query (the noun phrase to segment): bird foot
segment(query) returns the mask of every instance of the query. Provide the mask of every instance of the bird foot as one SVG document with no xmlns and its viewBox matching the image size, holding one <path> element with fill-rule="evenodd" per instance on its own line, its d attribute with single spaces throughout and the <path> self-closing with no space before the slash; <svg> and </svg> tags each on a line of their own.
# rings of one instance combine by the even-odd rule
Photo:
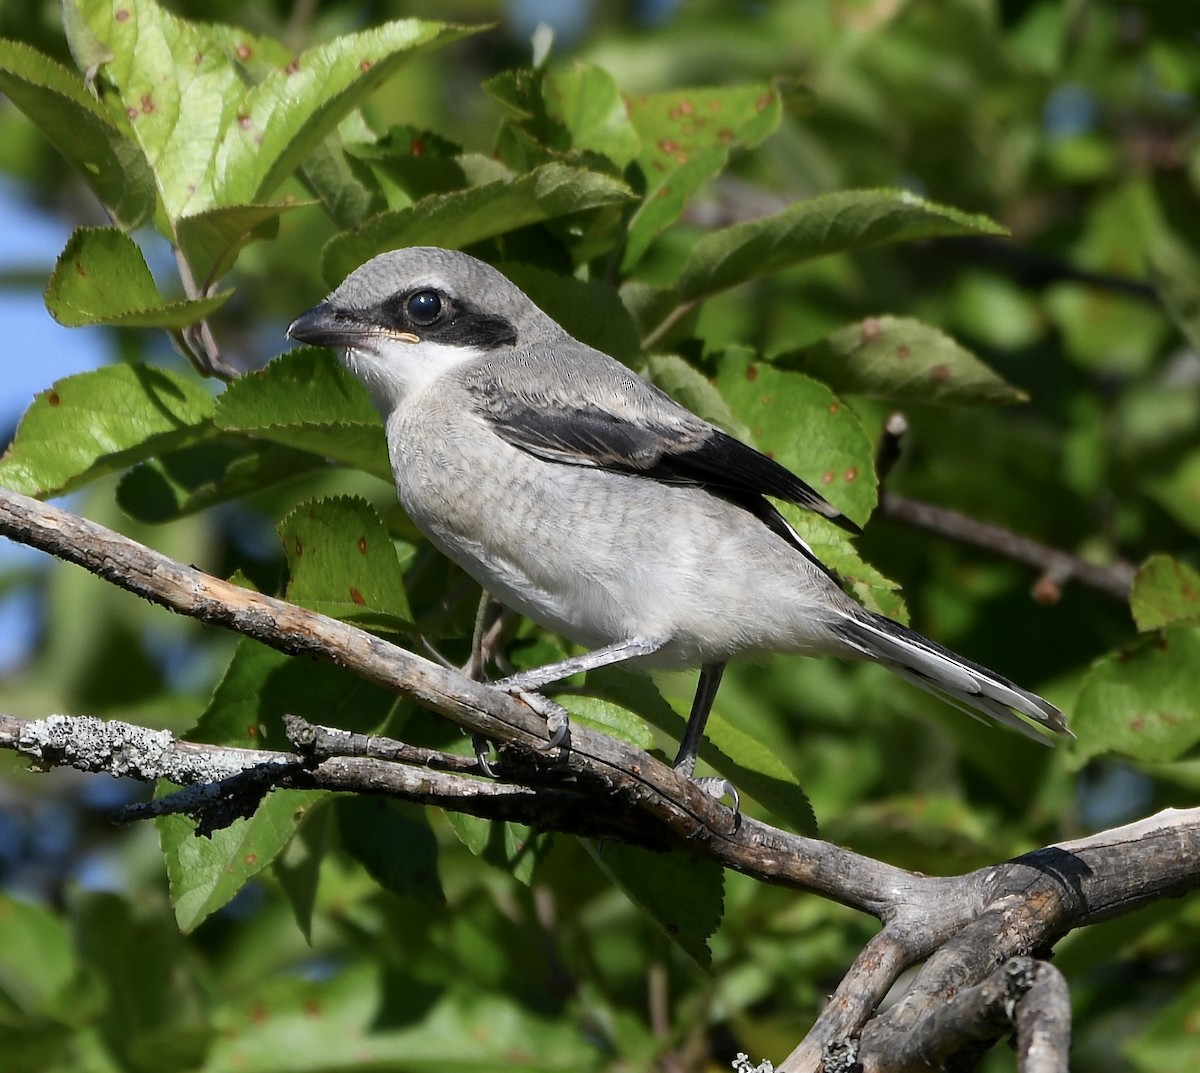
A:
<svg viewBox="0 0 1200 1073">
<path fill-rule="evenodd" d="M 718 801 L 723 801 L 727 796 L 732 802 L 732 810 L 735 818 L 740 816 L 740 795 L 733 783 L 723 777 L 715 776 L 689 777 L 691 782 L 709 796 Z"/>
<path fill-rule="evenodd" d="M 549 736 L 547 742 L 539 746 L 540 751 L 548 752 L 569 744 L 570 724 L 568 711 L 562 706 L 539 693 L 527 691 L 511 687 L 512 678 L 503 683 L 511 694 L 522 701 L 545 719 Z"/>
</svg>

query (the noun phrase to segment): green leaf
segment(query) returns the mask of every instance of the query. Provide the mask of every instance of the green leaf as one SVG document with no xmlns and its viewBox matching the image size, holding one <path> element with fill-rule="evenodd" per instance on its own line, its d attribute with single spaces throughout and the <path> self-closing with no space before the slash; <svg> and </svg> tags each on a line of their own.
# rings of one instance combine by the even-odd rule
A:
<svg viewBox="0 0 1200 1073">
<path fill-rule="evenodd" d="M 1138 1033 L 1121 1048 L 1138 1073 L 1165 1073 L 1169 1071 L 1183 1072 L 1200 1068 L 1200 1039 L 1196 1032 L 1196 1012 L 1200 1007 L 1200 980 L 1190 975 L 1181 975 L 1179 983 L 1171 988 L 1165 1006 L 1156 1005 L 1132 1022 Z M 1185 925 L 1176 925 L 1172 934 L 1182 935 Z"/>
<path fill-rule="evenodd" d="M 720 924 L 724 909 L 724 873 L 720 865 L 712 860 L 679 852 L 660 853 L 619 843 L 582 841 L 585 847 L 602 870 L 632 902 L 644 911 L 678 947 L 704 969 L 712 963 L 708 942 Z"/>
<path fill-rule="evenodd" d="M 720 291 L 818 257 L 891 243 L 954 235 L 1001 234 L 1004 230 L 987 218 L 932 203 L 902 190 L 841 191 L 802 201 L 772 215 L 744 222 L 703 236 L 694 245 L 676 284 L 665 294 L 678 311 Z M 656 332 L 662 334 L 669 325 L 661 322 Z"/>
<path fill-rule="evenodd" d="M 302 477 L 328 465 L 322 457 L 273 443 L 245 442 L 233 439 L 213 430 L 212 436 L 203 442 L 147 460 L 124 475 L 117 488 L 117 500 L 123 510 L 138 521 L 160 523 L 200 511 L 217 504 L 259 492 Z"/>
<path fill-rule="evenodd" d="M 500 266 L 503 272 L 527 294 L 542 309 L 577 339 L 627 364 L 633 364 L 640 355 L 640 343 L 637 330 L 617 292 L 610 285 L 598 280 L 585 281 L 515 262 Z"/>
<path fill-rule="evenodd" d="M 66 1003 L 71 998 L 70 990 L 78 970 L 65 922 L 45 907 L 21 901 L 6 894 L 0 896 L 0 999 L 5 1010 L 18 1011 L 26 1017 L 69 1017 L 72 1012 Z"/>
<path fill-rule="evenodd" d="M 207 291 L 231 268 L 239 252 L 251 241 L 276 238 L 279 218 L 284 213 L 311 203 L 288 200 L 276 204 L 258 205 L 233 205 L 215 208 L 180 218 L 176 228 L 176 239 L 200 288 Z"/>
<path fill-rule="evenodd" d="M 1177 466 L 1161 477 L 1151 478 L 1148 483 L 1151 495 L 1183 525 L 1191 529 L 1193 533 L 1200 534 L 1200 450 L 1187 455 Z"/>
<path fill-rule="evenodd" d="M 179 449 L 208 435 L 213 407 L 213 398 L 192 380 L 145 365 L 115 365 L 65 378 L 37 396 L 23 417 L 11 446 L 0 461 L 0 485 L 31 495 L 44 496 L 61 494 L 89 481 L 120 470 L 161 452 Z"/>
<path fill-rule="evenodd" d="M 180 930 L 189 932 L 232 899 L 247 882 L 272 863 L 292 837 L 305 812 L 324 796 L 326 791 L 275 790 L 267 797 L 249 819 L 239 819 L 208 837 L 197 836 L 195 822 L 177 814 L 156 820 L 167 869 L 171 900 Z"/>
<path fill-rule="evenodd" d="M 322 864 L 333 841 L 336 819 L 335 810 L 320 802 L 308 809 L 294 835 L 282 852 L 276 856 L 273 865 L 273 873 L 290 905 L 294 916 L 307 942 L 312 942 L 312 916 L 315 908 Z"/>
<path fill-rule="evenodd" d="M 754 445 L 802 478 L 850 518 L 862 525 L 875 507 L 877 486 L 871 442 L 854 414 L 824 385 L 801 374 L 754 362 L 749 351 L 731 347 L 718 358 L 717 386 L 736 417 L 751 430 Z"/>
<path fill-rule="evenodd" d="M 128 235 L 114 228 L 79 228 L 74 232 L 59 258 L 46 290 L 45 301 L 48 310 L 58 322 L 68 327 L 102 324 L 132 327 L 179 329 L 195 323 L 211 315 L 231 297 L 232 291 L 197 299 L 166 300 L 160 294 L 140 249 Z"/>
<path fill-rule="evenodd" d="M 393 479 L 381 422 L 363 385 L 346 371 L 329 350 L 304 347 L 278 356 L 263 369 L 230 383 L 217 401 L 215 420 L 217 427 L 302 450 L 363 470 L 391 483 Z"/>
<path fill-rule="evenodd" d="M 783 113 L 778 92 L 768 85 L 684 89 L 633 97 L 628 101 L 629 117 L 642 143 L 637 161 L 646 179 L 646 196 L 630 221 L 621 270 L 627 273 L 640 259 L 657 236 L 678 219 L 692 194 L 726 168 L 732 149 L 755 147 L 778 128 Z"/>
<path fill-rule="evenodd" d="M 364 732 L 375 731 L 384 723 L 394 703 L 395 696 L 332 665 L 289 656 L 243 638 L 189 740 L 242 747 L 288 749 L 281 718 L 286 712 L 314 722 Z M 176 917 L 182 930 L 191 930 L 236 895 L 243 885 L 275 860 L 289 842 L 308 811 L 326 796 L 326 791 L 275 791 L 265 798 L 253 816 L 214 833 L 211 838 L 197 838 L 193 822 L 180 816 L 163 817 L 158 823 Z"/>
<path fill-rule="evenodd" d="M 743 440 L 750 440 L 750 430 L 735 414 L 717 387 L 694 366 L 678 355 L 670 354 L 649 355 L 646 360 L 645 374 L 650 381 L 692 412 Z"/>
<path fill-rule="evenodd" d="M 168 222 L 213 208 L 261 202 L 353 110 L 408 59 L 477 31 L 414 19 L 396 20 L 358 33 L 342 35 L 294 57 L 278 43 L 229 26 L 208 26 L 177 18 L 150 0 L 71 0 L 71 15 L 66 21 L 74 50 L 95 57 L 103 77 L 114 86 L 133 135 L 153 170 Z"/>
<path fill-rule="evenodd" d="M 438 848 L 436 838 L 421 810 L 411 805 L 370 796 L 353 796 L 339 798 L 335 803 L 342 847 L 362 864 L 377 882 L 392 893 L 432 905 L 444 905 L 445 898 L 438 875 Z"/>
<path fill-rule="evenodd" d="M 543 81 L 543 95 L 548 116 L 562 123 L 569 132 L 573 148 L 600 153 L 622 169 L 640 152 L 641 140 L 630 121 L 625 102 L 612 75 L 598 67 L 576 61 L 570 68 L 548 74 Z"/>
<path fill-rule="evenodd" d="M 411 18 L 393 21 L 356 33 L 342 35 L 306 51 L 284 69 L 275 70 L 247 93 L 234 124 L 229 125 L 217 156 L 216 198 L 222 204 L 252 201 L 270 194 L 339 123 L 408 60 L 477 32 L 481 28 L 459 27 Z"/>
<path fill-rule="evenodd" d="M 879 315 L 840 329 L 808 347 L 774 357 L 771 363 L 780 368 L 799 370 L 824 382 L 839 394 L 861 394 L 890 401 L 953 404 L 976 403 L 1013 403 L 1027 400 L 1025 393 L 1007 383 L 980 360 L 941 331 L 910 318 Z"/>
<path fill-rule="evenodd" d="M 755 798 L 795 829 L 807 833 L 815 833 L 816 825 L 811 805 L 789 769 L 768 749 L 714 712 L 710 717 L 700 755 L 718 772 L 732 781 L 739 791 Z M 607 705 L 604 716 L 614 722 L 611 732 L 601 723 L 599 729 L 643 748 L 648 748 L 633 728 L 625 728 L 622 712 L 633 712 L 650 724 L 677 739 L 683 735 L 685 720 L 664 698 L 652 680 L 643 674 L 617 667 L 588 675 L 587 688 L 602 697 Z M 583 698 L 570 698 L 568 705 L 574 714 L 574 703 Z"/>
<path fill-rule="evenodd" d="M 624 706 L 596 697 L 580 695 L 568 695 L 557 698 L 568 710 L 571 720 L 647 751 L 654 746 L 655 740 L 642 717 Z"/>
<path fill-rule="evenodd" d="M 1173 622 L 1200 620 L 1200 574 L 1184 562 L 1165 554 L 1157 554 L 1150 557 L 1138 570 L 1130 597 L 1131 610 L 1138 629 L 1144 632 L 1157 629 Z"/>
<path fill-rule="evenodd" d="M 293 1070 L 328 1071 L 347 1068 L 347 1041 L 352 1041 L 354 1067 L 366 1071 L 476 1071 L 480 1073 L 584 1073 L 601 1068 L 595 1041 L 561 1013 L 539 1015 L 517 997 L 490 993 L 468 980 L 445 980 L 450 967 L 443 962 L 434 983 L 412 974 L 383 970 L 377 962 L 359 959 L 322 978 L 304 979 L 295 974 L 262 975 L 261 982 L 232 998 L 216 1014 L 217 1037 L 208 1056 L 207 1069 L 245 1073 L 279 1073 L 284 1064 Z"/>
<path fill-rule="evenodd" d="M 394 694 L 330 664 L 288 656 L 246 639 L 238 643 L 235 653 L 202 716 L 187 739 L 208 743 L 252 748 L 291 749 L 282 726 L 283 714 L 293 714 L 312 722 L 365 733 L 376 732 L 387 719 L 396 701 Z"/>
<path fill-rule="evenodd" d="M 1200 262 L 1181 244 L 1170 243 L 1156 251 L 1149 264 L 1150 277 L 1170 318 L 1193 350 L 1200 351 Z"/>
<path fill-rule="evenodd" d="M 146 222 L 155 210 L 155 191 L 153 175 L 142 152 L 115 123 L 77 75 L 47 56 L 21 42 L 0 40 L 0 91 L 22 111 L 70 162 L 78 167 L 84 179 L 120 224 L 130 231 Z"/>
<path fill-rule="evenodd" d="M 525 825 L 513 822 L 485 820 L 465 813 L 447 811 L 444 816 L 456 836 L 471 853 L 526 885 L 531 883 L 534 870 L 549 850 L 550 836 Z"/>
<path fill-rule="evenodd" d="M 322 254 L 322 270 L 326 279 L 333 285 L 374 255 L 403 246 L 430 244 L 459 249 L 531 224 L 625 201 L 633 195 L 623 183 L 606 175 L 557 163 L 547 163 L 526 174 L 460 191 L 426 197 L 403 209 L 382 213 L 368 220 L 358 231 L 338 235 L 327 243 Z"/>
<path fill-rule="evenodd" d="M 289 567 L 288 600 L 298 604 L 352 620 L 364 612 L 392 621 L 401 628 L 411 628 L 411 613 L 406 595 L 403 572 L 388 530 L 367 501 L 349 497 L 302 502 L 278 525 Z"/>
<path fill-rule="evenodd" d="M 699 755 L 739 790 L 749 795 L 773 812 L 781 820 L 800 833 L 817 835 L 817 823 L 811 803 L 797 782 L 794 774 L 772 750 L 714 711 L 705 727 L 705 740 Z"/>
<path fill-rule="evenodd" d="M 1177 760 L 1200 742 L 1200 626 L 1177 625 L 1166 627 L 1127 650 L 1100 660 L 1087 674 L 1072 716 L 1072 727 L 1079 740 L 1074 752 L 1080 763 L 1092 757 L 1110 753 L 1152 763 Z"/>
<path fill-rule="evenodd" d="M 109 893 L 94 893 L 80 896 L 73 907 L 72 923 L 80 958 L 101 982 L 108 999 L 100 1015 L 98 1025 L 111 1052 L 110 1062 L 128 1073 L 153 1073 L 164 1068 L 191 1069 L 199 1066 L 213 1037 L 201 981 L 183 940 L 160 901 L 148 901 L 136 911 L 130 901 Z"/>
</svg>

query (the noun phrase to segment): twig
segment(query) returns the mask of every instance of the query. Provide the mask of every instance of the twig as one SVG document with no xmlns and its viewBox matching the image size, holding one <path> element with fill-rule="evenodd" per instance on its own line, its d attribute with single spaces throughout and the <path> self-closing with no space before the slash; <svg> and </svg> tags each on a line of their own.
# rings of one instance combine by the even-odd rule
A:
<svg viewBox="0 0 1200 1073">
<path fill-rule="evenodd" d="M 1105 566 L 1088 562 L 1075 556 L 998 526 L 975 519 L 948 508 L 926 503 L 886 492 L 880 498 L 879 511 L 883 516 L 956 542 L 978 547 L 1035 567 L 1044 572 L 1034 588 L 1035 597 L 1044 603 L 1054 603 L 1061 593 L 1061 586 L 1071 580 L 1077 581 L 1120 601 L 1127 601 L 1136 571 L 1133 565 L 1121 560 Z"/>
</svg>

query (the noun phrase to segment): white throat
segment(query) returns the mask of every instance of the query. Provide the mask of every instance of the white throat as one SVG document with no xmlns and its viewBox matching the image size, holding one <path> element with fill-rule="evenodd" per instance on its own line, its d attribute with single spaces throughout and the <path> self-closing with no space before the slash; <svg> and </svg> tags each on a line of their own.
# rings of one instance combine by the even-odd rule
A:
<svg viewBox="0 0 1200 1073">
<path fill-rule="evenodd" d="M 419 394 L 452 369 L 483 356 L 485 352 L 475 347 L 457 346 L 428 341 L 414 343 L 385 338 L 374 338 L 368 346 L 347 348 L 341 352 L 343 361 L 352 373 L 366 385 L 376 407 L 385 417 L 401 403 Z"/>
</svg>

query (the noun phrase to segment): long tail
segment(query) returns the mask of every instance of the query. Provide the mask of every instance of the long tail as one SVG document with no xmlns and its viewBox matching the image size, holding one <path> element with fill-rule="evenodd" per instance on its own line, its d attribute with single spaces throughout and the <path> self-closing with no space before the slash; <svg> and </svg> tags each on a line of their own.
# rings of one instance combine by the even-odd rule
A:
<svg viewBox="0 0 1200 1073">
<path fill-rule="evenodd" d="M 865 657 L 879 662 L 904 679 L 925 690 L 941 697 L 969 714 L 977 712 L 1045 744 L 1049 743 L 1044 735 L 1046 731 L 1073 738 L 1060 709 L 998 674 L 957 654 L 892 620 L 867 611 L 842 620 L 836 628 L 839 635 L 850 647 Z"/>
</svg>

